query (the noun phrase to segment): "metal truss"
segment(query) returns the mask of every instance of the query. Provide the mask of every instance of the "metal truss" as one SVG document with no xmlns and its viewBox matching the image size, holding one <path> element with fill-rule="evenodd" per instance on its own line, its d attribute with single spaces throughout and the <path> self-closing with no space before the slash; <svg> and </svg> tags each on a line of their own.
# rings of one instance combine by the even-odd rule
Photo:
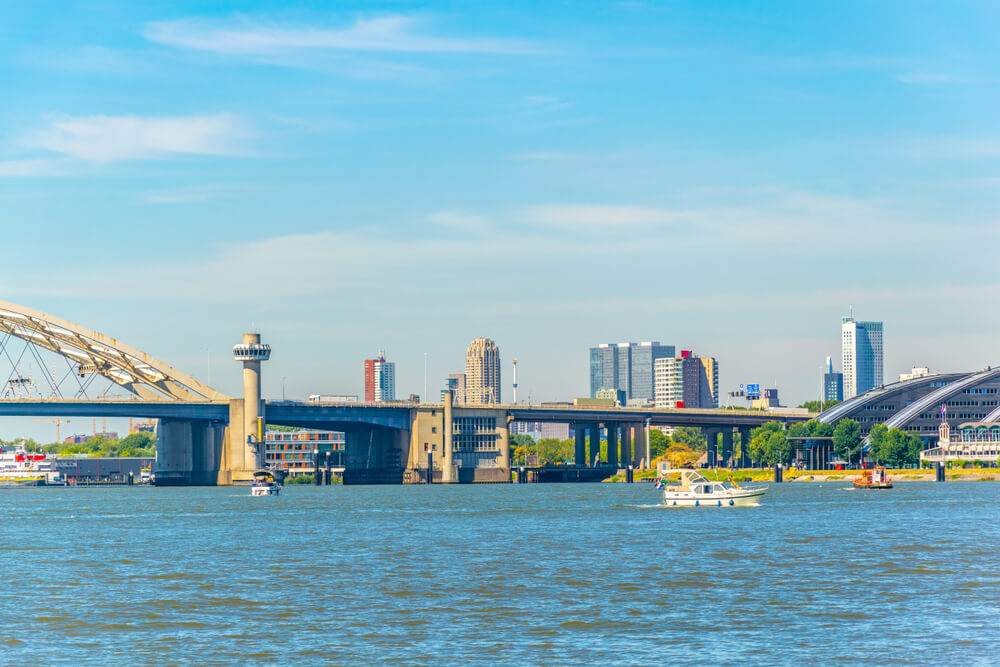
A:
<svg viewBox="0 0 1000 667">
<path fill-rule="evenodd" d="M 71 374 L 76 379 L 77 387 L 73 390 L 77 397 L 84 396 L 94 377 L 101 376 L 138 398 L 145 400 L 173 400 L 182 401 L 229 400 L 227 396 L 139 350 L 108 336 L 43 312 L 0 300 L 0 334 L 6 334 L 0 342 L 0 355 L 10 361 L 14 369 L 3 389 L 28 379 L 20 375 L 20 366 L 26 355 L 32 355 L 42 372 L 42 381 L 55 397 L 61 395 L 60 386 Z M 56 371 L 45 366 L 35 346 L 64 357 L 69 370 L 60 380 L 56 380 Z M 8 345 L 11 337 L 26 341 L 25 347 L 16 358 Z"/>
</svg>

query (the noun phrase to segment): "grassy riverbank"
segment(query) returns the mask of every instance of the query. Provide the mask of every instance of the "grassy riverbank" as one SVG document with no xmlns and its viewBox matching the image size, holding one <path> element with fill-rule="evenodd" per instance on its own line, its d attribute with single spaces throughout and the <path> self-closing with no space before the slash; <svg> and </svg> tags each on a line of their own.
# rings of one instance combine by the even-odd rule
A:
<svg viewBox="0 0 1000 667">
<path fill-rule="evenodd" d="M 783 476 L 784 482 L 825 482 L 852 481 L 861 475 L 859 470 L 815 470 L 796 470 L 786 469 Z M 747 481 L 754 482 L 773 482 L 773 469 L 720 469 L 708 470 L 699 470 L 707 479 L 723 481 L 731 478 L 739 482 Z M 1000 481 L 1000 468 L 966 468 L 964 469 L 949 469 L 947 473 L 947 481 Z M 891 469 L 886 471 L 894 482 L 923 481 L 935 481 L 935 474 L 933 469 Z M 604 480 L 608 482 L 625 482 L 624 475 L 616 475 Z M 655 478 L 656 474 L 652 471 L 645 471 L 641 478 Z M 641 479 L 637 475 L 636 482 Z"/>
</svg>

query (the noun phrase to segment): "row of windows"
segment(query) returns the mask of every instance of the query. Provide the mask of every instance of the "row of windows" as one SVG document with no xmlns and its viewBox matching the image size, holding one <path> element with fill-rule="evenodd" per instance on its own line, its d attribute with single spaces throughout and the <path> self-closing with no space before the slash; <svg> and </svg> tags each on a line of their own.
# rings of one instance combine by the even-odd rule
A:
<svg viewBox="0 0 1000 667">
<path fill-rule="evenodd" d="M 318 442 L 311 444 L 278 444 L 266 443 L 266 452 L 291 451 L 311 452 L 317 448 L 322 451 L 340 451 L 344 449 L 344 443 L 327 443 Z"/>
<path fill-rule="evenodd" d="M 452 427 L 454 434 L 489 434 L 495 437 L 496 425 L 496 417 L 457 417 L 453 418 Z"/>
<path fill-rule="evenodd" d="M 321 441 L 327 440 L 338 441 L 343 441 L 345 438 L 345 434 L 341 432 L 313 431 L 279 432 L 269 432 L 265 434 L 265 441 L 312 441 L 316 440 Z"/>
<path fill-rule="evenodd" d="M 456 434 L 453 439 L 453 446 L 455 451 L 494 451 L 498 450 L 498 437 L 495 433 L 483 434 L 466 434 Z"/>
</svg>

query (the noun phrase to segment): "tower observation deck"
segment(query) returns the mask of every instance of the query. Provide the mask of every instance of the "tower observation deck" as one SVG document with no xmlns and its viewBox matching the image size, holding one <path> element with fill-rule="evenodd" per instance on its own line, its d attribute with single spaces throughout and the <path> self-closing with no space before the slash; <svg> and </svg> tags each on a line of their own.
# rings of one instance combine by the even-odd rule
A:
<svg viewBox="0 0 1000 667">
<path fill-rule="evenodd" d="M 265 464 L 265 455 L 263 441 L 264 406 L 261 397 L 261 362 L 270 359 L 271 347 L 261 342 L 260 333 L 245 333 L 241 343 L 233 347 L 234 360 L 243 363 L 243 383 L 244 389 L 243 412 L 243 432 L 244 436 L 243 461 L 243 471 L 251 471 L 262 468 Z"/>
</svg>

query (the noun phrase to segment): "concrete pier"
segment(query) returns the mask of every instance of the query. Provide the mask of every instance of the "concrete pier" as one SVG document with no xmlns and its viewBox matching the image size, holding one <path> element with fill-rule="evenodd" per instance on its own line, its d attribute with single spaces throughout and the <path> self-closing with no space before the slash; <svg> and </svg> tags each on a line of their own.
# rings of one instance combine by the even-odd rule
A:
<svg viewBox="0 0 1000 667">
<path fill-rule="evenodd" d="M 618 466 L 619 428 L 618 423 L 607 423 L 607 462 L 609 466 L 615 470 Z"/>
<path fill-rule="evenodd" d="M 593 423 L 588 426 L 589 441 L 588 464 L 592 466 L 599 465 L 601 462 L 600 443 L 601 445 L 601 431 L 599 423 Z"/>
<path fill-rule="evenodd" d="M 730 428 L 726 428 L 722 430 L 722 465 L 725 467 L 731 467 L 732 463 L 733 449 L 733 430 Z"/>
</svg>

